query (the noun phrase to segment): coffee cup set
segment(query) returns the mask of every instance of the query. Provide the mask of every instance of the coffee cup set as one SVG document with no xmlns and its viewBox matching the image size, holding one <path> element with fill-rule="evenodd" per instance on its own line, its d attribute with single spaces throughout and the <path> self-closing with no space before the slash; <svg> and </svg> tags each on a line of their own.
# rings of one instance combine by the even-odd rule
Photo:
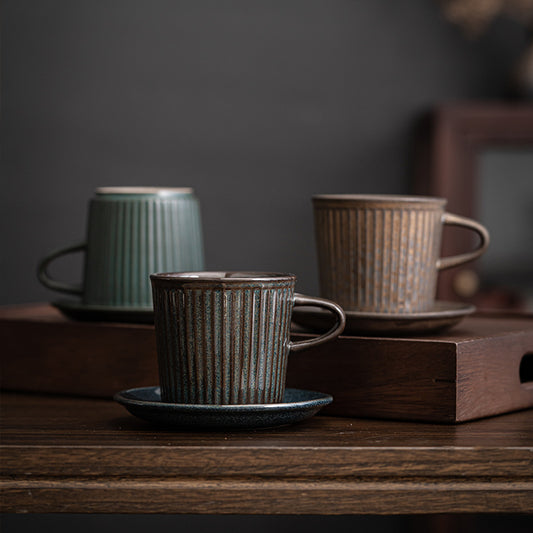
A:
<svg viewBox="0 0 533 533">
<path fill-rule="evenodd" d="M 162 426 L 178 428 L 249 429 L 291 424 L 311 417 L 334 399 L 329 394 L 285 387 L 288 355 L 332 340 L 343 332 L 372 334 L 408 330 L 427 330 L 451 326 L 473 310 L 472 306 L 435 301 L 437 272 L 476 259 L 486 250 L 489 238 L 486 229 L 475 221 L 444 212 L 445 199 L 424 197 L 352 195 L 315 195 L 313 199 L 321 298 L 295 294 L 296 276 L 289 273 L 205 271 L 199 203 L 191 188 L 99 187 L 88 205 L 87 241 L 53 252 L 39 263 L 38 277 L 47 288 L 78 296 L 78 300 L 59 300 L 52 304 L 73 319 L 104 321 L 151 322 L 155 325 L 159 386 L 130 389 L 115 394 L 115 399 L 136 416 Z M 481 242 L 474 251 L 453 257 L 439 258 L 442 225 L 459 225 L 477 232 Z M 76 286 L 55 280 L 48 273 L 49 264 L 62 255 L 81 251 L 85 253 L 83 285 Z M 326 332 L 304 340 L 291 341 L 290 322 Z"/>
<path fill-rule="evenodd" d="M 340 304 L 346 315 L 345 333 L 371 335 L 399 335 L 431 332 L 453 326 L 475 310 L 474 306 L 458 302 L 436 301 L 437 278 L 440 271 L 472 261 L 484 253 L 489 243 L 489 235 L 485 227 L 475 221 L 445 211 L 446 199 L 417 196 L 371 195 L 347 195 L 314 195 L 313 200 L 320 287 L 321 296 Z M 445 225 L 459 226 L 473 231 L 479 235 L 479 245 L 473 251 L 450 257 L 440 258 L 442 230 Z M 303 326 L 314 328 L 328 323 L 328 316 L 314 309 L 300 308 L 294 312 L 293 321 Z"/>
</svg>

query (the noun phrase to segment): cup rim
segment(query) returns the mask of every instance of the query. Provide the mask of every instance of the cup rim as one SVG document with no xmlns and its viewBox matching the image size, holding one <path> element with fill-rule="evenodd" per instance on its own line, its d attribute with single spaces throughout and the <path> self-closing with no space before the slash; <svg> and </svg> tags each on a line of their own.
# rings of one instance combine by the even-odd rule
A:
<svg viewBox="0 0 533 533">
<path fill-rule="evenodd" d="M 312 197 L 313 201 L 317 201 L 350 202 L 392 203 L 390 202 L 405 203 L 416 203 L 423 204 L 436 203 L 440 205 L 445 205 L 447 202 L 446 198 L 421 195 L 386 194 L 345 194 L 339 193 L 337 194 L 314 194 Z"/>
<path fill-rule="evenodd" d="M 296 276 L 291 273 L 270 272 L 260 271 L 192 271 L 188 272 L 168 272 L 154 273 L 150 275 L 150 279 L 154 281 L 169 282 L 193 283 L 216 282 L 232 284 L 232 283 L 288 281 L 292 281 L 296 280 Z"/>
<path fill-rule="evenodd" d="M 193 193 L 193 187 L 166 187 L 144 186 L 103 186 L 95 188 L 95 194 L 100 195 L 150 195 L 167 196 L 177 194 L 189 194 Z"/>
</svg>

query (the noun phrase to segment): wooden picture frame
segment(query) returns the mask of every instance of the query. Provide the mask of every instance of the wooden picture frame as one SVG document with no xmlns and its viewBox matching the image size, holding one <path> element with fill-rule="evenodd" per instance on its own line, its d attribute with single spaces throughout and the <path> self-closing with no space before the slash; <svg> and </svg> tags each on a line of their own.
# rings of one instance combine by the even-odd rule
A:
<svg viewBox="0 0 533 533">
<path fill-rule="evenodd" d="M 523 103 L 453 103 L 439 106 L 422 119 L 418 127 L 415 145 L 414 193 L 448 198 L 447 210 L 453 213 L 479 220 L 479 162 L 481 153 L 489 148 L 533 147 L 533 104 Z M 476 262 L 442 272 L 439 277 L 437 297 L 444 300 L 455 300 L 470 301 L 481 307 L 520 308 L 522 303 L 511 293 L 502 288 L 490 294 L 479 285 L 478 267 Z M 472 248 L 472 236 L 465 232 L 446 229 L 443 236 L 443 255 L 450 255 Z"/>
</svg>

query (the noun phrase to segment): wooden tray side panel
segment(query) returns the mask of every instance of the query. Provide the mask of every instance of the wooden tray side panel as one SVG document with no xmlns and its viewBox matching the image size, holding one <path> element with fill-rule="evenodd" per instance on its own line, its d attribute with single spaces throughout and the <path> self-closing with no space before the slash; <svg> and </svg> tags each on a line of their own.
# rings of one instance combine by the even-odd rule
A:
<svg viewBox="0 0 533 533">
<path fill-rule="evenodd" d="M 59 321 L 41 322 L 34 320 L 0 320 L 0 335 L 3 352 L 0 362 L 1 385 L 4 390 L 56 393 L 85 396 L 111 398 L 115 392 L 131 387 L 157 385 L 158 381 L 154 328 L 149 326 L 121 327 L 108 325 Z"/>
<path fill-rule="evenodd" d="M 533 353 L 533 330 L 517 335 L 495 338 L 476 342 L 462 343 L 459 347 L 457 373 L 458 377 L 457 388 L 457 421 L 464 421 L 482 417 L 500 414 L 533 406 L 533 381 L 525 380 L 521 383 L 520 372 L 520 367 L 523 357 Z"/>
<path fill-rule="evenodd" d="M 533 321 L 531 316 L 483 316 L 468 317 L 458 326 L 445 332 L 419 338 L 375 338 L 342 336 L 335 341 L 289 356 L 287 386 L 331 393 L 335 400 L 324 412 L 338 416 L 415 420 L 447 423 L 462 422 L 525 408 L 533 407 L 533 355 L 530 356 L 524 384 L 520 382 L 520 363 L 524 354 L 533 354 Z M 52 393 L 91 397 L 109 398 L 117 391 L 134 387 L 157 385 L 159 381 L 154 329 L 153 325 L 82 322 L 67 319 L 51 306 L 42 304 L 0 308 L 0 336 L 2 343 L 0 362 L 0 377 L 3 390 Z M 294 334 L 295 339 L 310 338 L 308 334 Z"/>
<path fill-rule="evenodd" d="M 288 386 L 321 391 L 332 394 L 335 401 L 323 411 L 329 415 L 451 422 L 455 422 L 455 385 L 456 371 L 454 343 L 428 342 L 421 343 L 416 341 L 341 337 L 335 341 L 300 353 L 290 355 L 287 380 Z"/>
</svg>

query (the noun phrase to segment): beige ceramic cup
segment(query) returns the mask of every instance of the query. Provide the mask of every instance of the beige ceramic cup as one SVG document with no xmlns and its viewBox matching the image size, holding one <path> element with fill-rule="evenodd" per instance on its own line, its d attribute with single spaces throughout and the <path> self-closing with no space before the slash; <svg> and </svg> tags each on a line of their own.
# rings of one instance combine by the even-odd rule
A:
<svg viewBox="0 0 533 533">
<path fill-rule="evenodd" d="M 446 199 L 440 198 L 385 195 L 339 195 L 313 195 L 316 244 L 317 248 L 321 297 L 336 301 L 346 311 L 395 314 L 417 313 L 430 311 L 434 305 L 438 271 L 477 259 L 486 249 L 489 242 L 488 232 L 482 225 L 470 219 L 445 212 Z M 460 226 L 476 232 L 480 238 L 479 246 L 471 252 L 440 259 L 442 229 L 444 225 Z"/>
</svg>

